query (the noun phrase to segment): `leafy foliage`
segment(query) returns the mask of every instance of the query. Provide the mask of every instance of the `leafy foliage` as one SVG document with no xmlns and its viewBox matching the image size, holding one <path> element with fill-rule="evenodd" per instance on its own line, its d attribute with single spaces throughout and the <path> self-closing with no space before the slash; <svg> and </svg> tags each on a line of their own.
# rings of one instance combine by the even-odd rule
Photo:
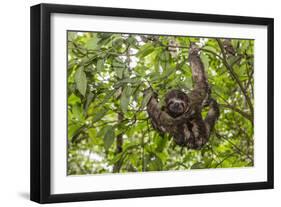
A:
<svg viewBox="0 0 281 207">
<path fill-rule="evenodd" d="M 67 81 L 68 105 L 68 175 L 119 172 L 129 172 L 215 168 L 223 168 L 253 166 L 254 162 L 253 151 L 254 144 L 253 131 L 253 111 L 254 81 L 253 77 L 254 69 L 254 40 L 231 39 L 230 42 L 236 54 L 229 54 L 225 48 L 223 39 L 173 36 L 162 36 L 82 32 L 68 32 L 68 77 Z M 143 94 L 144 90 L 151 86 L 158 94 L 161 102 L 165 93 L 171 89 L 179 88 L 187 92 L 192 88 L 191 70 L 187 60 L 189 46 L 190 42 L 195 42 L 201 47 L 201 55 L 212 91 L 212 96 L 219 102 L 221 114 L 214 131 L 208 143 L 200 150 L 190 150 L 176 146 L 169 135 L 161 135 L 153 129 L 146 111 L 146 105 L 150 98 L 151 94 Z"/>
</svg>

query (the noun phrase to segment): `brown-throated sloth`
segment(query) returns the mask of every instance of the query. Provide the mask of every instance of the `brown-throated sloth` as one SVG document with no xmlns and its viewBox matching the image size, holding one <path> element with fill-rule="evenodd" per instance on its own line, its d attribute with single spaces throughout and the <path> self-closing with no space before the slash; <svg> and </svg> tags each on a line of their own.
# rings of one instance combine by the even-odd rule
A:
<svg viewBox="0 0 281 207">
<path fill-rule="evenodd" d="M 208 140 L 215 123 L 219 116 L 219 110 L 217 102 L 209 96 L 211 92 L 204 71 L 204 67 L 199 55 L 199 50 L 195 44 L 191 44 L 189 51 L 189 61 L 192 72 L 192 76 L 194 87 L 192 91 L 187 94 L 180 90 L 172 90 L 167 93 L 165 97 L 165 105 L 161 108 L 158 102 L 156 93 L 153 93 L 147 105 L 147 111 L 151 120 L 153 127 L 161 133 L 168 133 L 173 136 L 175 143 L 178 145 L 187 147 L 191 149 L 200 149 Z M 203 107 L 209 106 L 209 110 L 205 119 L 203 119 L 201 112 L 202 112 Z"/>
</svg>

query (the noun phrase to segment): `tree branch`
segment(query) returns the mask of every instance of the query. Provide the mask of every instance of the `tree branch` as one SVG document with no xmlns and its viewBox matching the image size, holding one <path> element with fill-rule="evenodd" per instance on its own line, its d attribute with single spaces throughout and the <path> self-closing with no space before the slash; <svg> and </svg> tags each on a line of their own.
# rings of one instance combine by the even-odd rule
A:
<svg viewBox="0 0 281 207">
<path fill-rule="evenodd" d="M 201 52 L 202 51 L 213 54 L 215 56 L 222 60 L 224 59 L 221 57 L 221 56 L 214 52 L 210 50 L 203 48 L 201 48 Z"/>
</svg>

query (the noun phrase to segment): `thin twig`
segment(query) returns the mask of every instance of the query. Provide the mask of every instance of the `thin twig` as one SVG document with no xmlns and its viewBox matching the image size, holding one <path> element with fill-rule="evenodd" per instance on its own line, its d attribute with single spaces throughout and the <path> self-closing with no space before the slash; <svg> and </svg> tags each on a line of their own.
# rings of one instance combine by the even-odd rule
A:
<svg viewBox="0 0 281 207">
<path fill-rule="evenodd" d="M 217 164 L 215 167 L 216 169 L 220 164 L 222 168 L 222 163 L 226 160 L 234 155 L 236 153 L 232 153 L 230 154 L 224 158 L 218 163 Z"/>
</svg>

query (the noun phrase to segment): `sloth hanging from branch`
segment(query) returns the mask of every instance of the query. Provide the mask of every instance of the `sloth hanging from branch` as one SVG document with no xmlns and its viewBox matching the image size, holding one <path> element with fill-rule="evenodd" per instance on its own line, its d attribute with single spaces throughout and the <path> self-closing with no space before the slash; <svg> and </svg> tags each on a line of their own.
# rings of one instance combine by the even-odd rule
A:
<svg viewBox="0 0 281 207">
<path fill-rule="evenodd" d="M 199 55 L 200 50 L 194 43 L 190 43 L 189 56 L 188 60 L 192 71 L 193 89 L 190 93 L 187 94 L 183 91 L 174 89 L 168 92 L 165 96 L 165 105 L 161 107 L 157 99 L 157 94 L 150 89 L 145 90 L 145 95 L 152 93 L 151 97 L 147 104 L 147 112 L 151 120 L 153 127 L 161 134 L 167 133 L 171 135 L 177 145 L 191 149 L 200 149 L 205 145 L 209 138 L 212 130 L 219 116 L 219 108 L 217 102 L 211 96 L 211 91 L 205 74 L 204 67 Z M 209 106 L 209 110 L 204 120 L 201 113 L 203 108 Z"/>
</svg>

